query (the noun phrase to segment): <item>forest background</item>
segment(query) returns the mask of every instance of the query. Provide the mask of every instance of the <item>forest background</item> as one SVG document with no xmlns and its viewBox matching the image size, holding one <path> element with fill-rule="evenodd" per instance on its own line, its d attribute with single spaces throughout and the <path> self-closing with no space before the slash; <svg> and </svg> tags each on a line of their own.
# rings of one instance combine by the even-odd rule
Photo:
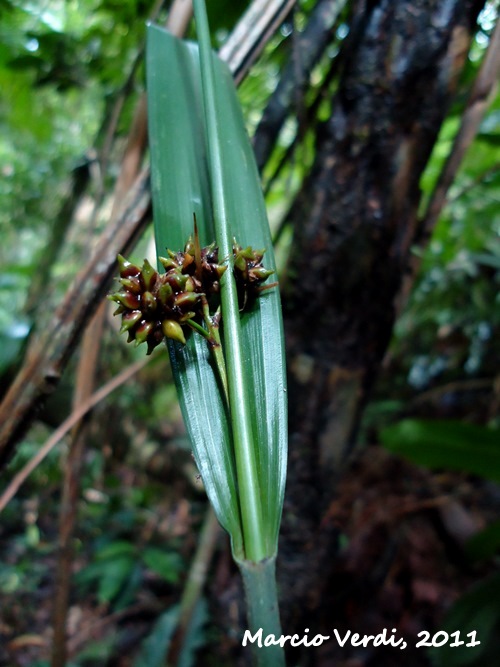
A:
<svg viewBox="0 0 500 667">
<path fill-rule="evenodd" d="M 349 0 L 253 3 L 264 17 L 263 5 L 274 8 L 266 26 L 245 15 L 248 2 L 208 2 L 214 45 L 232 68 L 261 173 L 279 266 L 289 369 L 290 458 L 278 571 L 285 632 L 375 632 L 394 627 L 414 646 L 420 631 L 481 632 L 481 646 L 466 649 L 340 649 L 332 644 L 289 652 L 290 665 L 495 665 L 499 647 L 500 456 L 498 452 L 500 217 L 500 99 L 495 87 L 500 67 L 497 3 L 466 0 Z M 114 254 L 125 249 L 135 259 L 154 258 L 148 189 L 143 96 L 145 24 L 149 19 L 164 23 L 174 12 L 161 3 L 100 1 L 44 2 L 0 0 L 0 145 L 1 167 L 0 254 L 1 492 L 18 491 L 0 506 L 0 665 L 143 665 L 178 664 L 223 665 L 246 664 L 239 644 L 245 616 L 227 541 L 212 519 L 185 435 L 165 352 L 158 348 L 146 365 L 143 350 L 128 347 L 118 335 L 110 304 L 99 305 L 112 284 Z M 116 387 L 56 445 L 57 428 L 100 387 L 116 378 Z M 187 620 L 179 625 L 178 604 L 189 587 L 193 562 L 202 566 L 203 578 Z M 50 452 L 18 489 L 11 484 L 52 435 Z"/>
</svg>

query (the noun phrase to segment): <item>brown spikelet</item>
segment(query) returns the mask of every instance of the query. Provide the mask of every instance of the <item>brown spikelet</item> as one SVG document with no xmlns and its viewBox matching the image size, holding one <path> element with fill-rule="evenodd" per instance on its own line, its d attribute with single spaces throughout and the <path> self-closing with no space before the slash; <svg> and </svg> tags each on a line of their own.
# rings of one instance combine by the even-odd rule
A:
<svg viewBox="0 0 500 667">
<path fill-rule="evenodd" d="M 202 298 L 212 297 L 217 308 L 220 279 L 228 267 L 219 263 L 218 248 L 214 243 L 201 248 L 195 219 L 194 236 L 189 238 L 183 250 L 175 253 L 167 249 L 167 257 L 158 258 L 167 272 L 159 274 L 145 258 L 141 268 L 118 255 L 120 289 L 107 297 L 117 303 L 118 307 L 114 314 L 120 314 L 122 318 L 121 333 L 128 332 L 128 341 L 137 345 L 147 342 L 148 354 L 167 337 L 184 344 L 186 331 L 194 319 L 202 320 Z M 244 248 L 234 240 L 233 247 L 234 266 L 233 270 L 238 292 L 239 306 L 241 311 L 264 290 L 275 286 L 262 284 L 275 272 L 267 269 L 261 264 L 265 250 L 254 250 L 250 247 Z"/>
</svg>

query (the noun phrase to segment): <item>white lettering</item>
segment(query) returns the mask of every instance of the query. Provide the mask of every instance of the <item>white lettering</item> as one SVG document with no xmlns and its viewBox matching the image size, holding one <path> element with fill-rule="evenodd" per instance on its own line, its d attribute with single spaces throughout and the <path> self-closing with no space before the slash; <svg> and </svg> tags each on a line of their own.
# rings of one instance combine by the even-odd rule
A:
<svg viewBox="0 0 500 667">
<path fill-rule="evenodd" d="M 246 646 L 248 642 L 254 643 L 257 641 L 259 648 L 262 648 L 262 636 L 263 630 L 261 627 L 255 634 L 253 637 L 250 630 L 246 630 L 242 641 L 242 646 Z"/>
<path fill-rule="evenodd" d="M 280 645 L 280 639 L 276 640 L 274 633 L 269 635 L 267 635 L 264 641 L 264 646 L 267 647 L 274 645 Z"/>
<path fill-rule="evenodd" d="M 317 634 L 313 639 L 311 643 L 312 643 L 313 646 L 321 646 L 323 642 L 329 639 L 331 637 L 327 636 L 323 636 L 322 634 Z"/>
<path fill-rule="evenodd" d="M 305 631 L 304 638 L 303 636 L 302 642 L 305 647 L 307 647 L 311 646 L 311 644 L 308 640 L 308 636 L 309 628 L 306 628 Z"/>
<path fill-rule="evenodd" d="M 336 629 L 333 630 L 336 639 L 340 646 L 343 647 L 346 643 L 351 635 L 351 631 L 347 631 L 346 635 L 345 635 L 344 639 L 341 639 L 340 635 Z"/>
<path fill-rule="evenodd" d="M 394 635 L 390 637 L 387 643 L 395 647 L 397 647 L 404 641 L 401 637 L 400 639 L 396 641 L 396 639 Z M 391 633 L 395 633 L 396 631 L 397 630 L 393 628 Z"/>
<path fill-rule="evenodd" d="M 377 647 L 381 645 L 381 644 L 385 645 L 388 643 L 386 637 L 387 630 L 385 628 L 381 633 L 376 636 L 373 643 L 374 647 Z"/>
<path fill-rule="evenodd" d="M 301 638 L 298 634 L 290 635 L 279 635 L 270 634 L 263 637 L 263 629 L 259 628 L 254 634 L 249 630 L 245 630 L 242 642 L 242 646 L 247 646 L 249 644 L 257 644 L 259 648 L 278 645 L 284 647 L 287 642 L 293 647 L 297 647 L 302 645 L 306 647 L 317 647 L 333 637 L 329 635 L 323 635 L 319 633 L 309 638 L 309 628 L 306 628 L 303 636 Z M 337 629 L 333 629 L 333 636 L 340 647 L 344 647 L 348 642 L 354 647 L 362 646 L 366 648 L 371 644 L 375 647 L 382 645 L 389 645 L 396 648 L 404 649 L 407 645 L 403 638 L 397 638 L 396 634 L 397 630 L 393 628 L 388 638 L 388 629 L 383 629 L 378 635 L 361 635 L 350 630 L 346 631 L 345 635 L 342 637 Z"/>
</svg>

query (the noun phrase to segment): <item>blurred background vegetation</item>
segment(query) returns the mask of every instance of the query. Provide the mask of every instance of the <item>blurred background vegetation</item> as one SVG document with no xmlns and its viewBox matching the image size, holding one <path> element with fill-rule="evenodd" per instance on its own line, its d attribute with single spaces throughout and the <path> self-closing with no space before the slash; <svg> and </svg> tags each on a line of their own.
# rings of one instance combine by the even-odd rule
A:
<svg viewBox="0 0 500 667">
<path fill-rule="evenodd" d="M 363 626 L 368 633 L 381 622 L 413 638 L 421 629 L 438 630 L 446 620 L 448 631 L 484 631 L 480 649 L 417 651 L 401 656 L 372 654 L 293 656 L 296 665 L 496 665 L 500 619 L 498 562 L 500 490 L 499 415 L 500 303 L 500 96 L 496 93 L 458 171 L 429 242 L 412 248 L 420 263 L 417 277 L 401 307 L 373 389 L 356 425 L 356 449 L 337 479 L 322 519 L 335 534 L 331 583 L 338 596 L 325 592 L 325 605 L 333 602 L 339 614 L 355 609 L 363 597 L 373 616 Z M 0 387 L 4 395 L 23 361 L 27 345 L 53 320 L 56 307 L 88 257 L 110 217 L 113 191 L 137 101 L 144 88 L 144 24 L 153 15 L 164 21 L 166 9 L 141 0 L 0 1 L 0 239 Z M 93 410 L 83 452 L 74 547 L 73 578 L 67 623 L 69 666 L 164 665 L 166 646 L 208 506 L 182 426 L 165 351 L 157 350 L 150 362 Z M 63 440 L 33 473 L 2 512 L 0 524 L 0 666 L 50 665 L 54 587 L 58 553 L 59 511 L 68 441 Z M 339 79 L 331 65 L 344 51 L 355 14 L 363 11 L 364 3 L 345 2 L 306 80 L 300 82 L 269 155 L 260 165 L 284 285 L 290 277 L 289 251 L 295 235 L 291 210 L 314 162 L 321 124 L 328 120 Z M 177 664 L 219 665 L 242 664 L 238 641 L 243 611 L 232 603 L 239 597 L 226 541 L 219 535 L 205 591 L 199 599 Z M 238 90 L 252 136 L 287 64 L 297 56 L 297 43 L 320 2 L 301 0 L 273 36 Z M 484 2 L 456 92 L 420 182 L 422 216 L 463 118 L 465 104 L 489 43 L 499 11 L 495 2 Z M 70 413 L 77 372 L 78 349 L 55 392 L 46 402 L 1 476 L 2 490 Z M 143 349 L 128 349 L 109 310 L 105 318 L 95 382 L 98 387 L 144 356 Z M 215 47 L 222 46 L 248 3 L 222 0 L 208 5 Z M 303 600 L 312 629 L 323 632 L 318 590 L 315 601 Z M 149 227 L 132 253 L 133 258 L 154 257 Z M 354 610 L 345 627 L 361 632 Z M 342 622 L 331 612 L 330 628 Z M 402 530 L 408 541 L 394 539 Z"/>
</svg>

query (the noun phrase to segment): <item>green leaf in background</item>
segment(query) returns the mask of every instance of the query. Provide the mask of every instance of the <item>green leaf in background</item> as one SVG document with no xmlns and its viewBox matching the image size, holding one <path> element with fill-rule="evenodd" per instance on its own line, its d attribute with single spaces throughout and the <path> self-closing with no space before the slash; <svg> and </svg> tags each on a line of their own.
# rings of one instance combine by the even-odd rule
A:
<svg viewBox="0 0 500 667">
<path fill-rule="evenodd" d="M 198 601 L 184 639 L 182 650 L 179 656 L 177 667 L 191 667 L 196 664 L 197 651 L 205 644 L 207 640 L 206 633 L 204 629 L 210 619 L 208 607 L 208 604 L 205 598 L 200 598 Z"/>
<path fill-rule="evenodd" d="M 500 434 L 498 430 L 452 420 L 418 420 L 408 419 L 383 429 L 380 434 L 381 441 L 387 449 L 408 459 L 414 463 L 432 468 L 448 468 L 478 475 L 500 483 Z"/>
<path fill-rule="evenodd" d="M 172 637 L 177 625 L 179 609 L 177 606 L 169 609 L 160 616 L 153 627 L 152 631 L 144 641 L 138 654 L 133 664 L 134 667 L 164 667 L 166 655 L 169 648 Z"/>
<path fill-rule="evenodd" d="M 468 540 L 466 547 L 466 554 L 472 559 L 484 559 L 493 557 L 500 549 L 500 520 L 495 521 Z"/>
<path fill-rule="evenodd" d="M 101 566 L 97 597 L 100 604 L 114 601 L 119 595 L 127 583 L 130 579 L 135 566 L 135 562 L 133 558 L 129 556 L 121 556 L 111 560 L 106 560 Z"/>
<path fill-rule="evenodd" d="M 460 631 L 460 641 L 471 642 L 472 637 L 466 635 L 472 632 L 476 632 L 476 639 L 480 644 L 468 647 L 464 645 L 457 647 L 451 647 L 447 645 L 429 650 L 433 667 L 496 667 L 498 663 L 498 657 L 500 649 L 500 607 L 499 603 L 500 595 L 500 574 L 496 573 L 480 583 L 464 594 L 456 604 L 452 607 L 445 620 L 442 629 L 450 635 L 455 632 Z"/>
<path fill-rule="evenodd" d="M 105 546 L 97 555 L 94 561 L 89 564 L 76 575 L 76 581 L 79 586 L 91 586 L 97 588 L 97 598 L 100 604 L 108 603 L 112 604 L 114 609 L 120 609 L 127 605 L 133 598 L 141 582 L 142 574 L 136 547 L 132 543 L 121 540 L 116 540 Z"/>
<path fill-rule="evenodd" d="M 197 218 L 201 244 L 205 245 L 215 240 L 204 120 L 198 47 L 194 44 L 182 42 L 158 27 L 150 26 L 148 30 L 147 62 L 150 148 L 151 152 L 153 204 L 158 255 L 164 255 L 167 247 L 175 251 L 182 248 L 193 231 L 193 213 Z M 273 289 L 264 293 L 241 319 L 241 332 L 245 354 L 243 373 L 247 387 L 251 388 L 251 421 L 256 443 L 263 521 L 266 532 L 266 556 L 275 555 L 284 491 L 287 442 L 284 351 L 279 290 Z M 169 349 L 181 405 L 198 466 L 209 497 L 220 522 L 232 537 L 233 554 L 240 559 L 244 557 L 242 531 L 231 427 L 206 342 L 200 336 L 191 334 L 185 347 L 170 342 Z M 258 173 L 229 70 L 214 56 L 215 88 L 221 133 L 226 202 L 234 235 L 241 245 L 266 249 L 265 266 L 275 269 L 271 238 Z"/>
<path fill-rule="evenodd" d="M 96 560 L 99 561 L 103 561 L 121 557 L 129 557 L 134 559 L 136 554 L 136 548 L 134 544 L 128 541 L 122 540 L 115 540 L 102 548 L 97 555 Z"/>
<path fill-rule="evenodd" d="M 142 554 L 142 560 L 147 567 L 154 572 L 170 583 L 176 583 L 179 579 L 179 574 L 182 569 L 182 560 L 179 554 L 165 551 L 161 549 L 153 547 L 147 547 Z"/>
</svg>

